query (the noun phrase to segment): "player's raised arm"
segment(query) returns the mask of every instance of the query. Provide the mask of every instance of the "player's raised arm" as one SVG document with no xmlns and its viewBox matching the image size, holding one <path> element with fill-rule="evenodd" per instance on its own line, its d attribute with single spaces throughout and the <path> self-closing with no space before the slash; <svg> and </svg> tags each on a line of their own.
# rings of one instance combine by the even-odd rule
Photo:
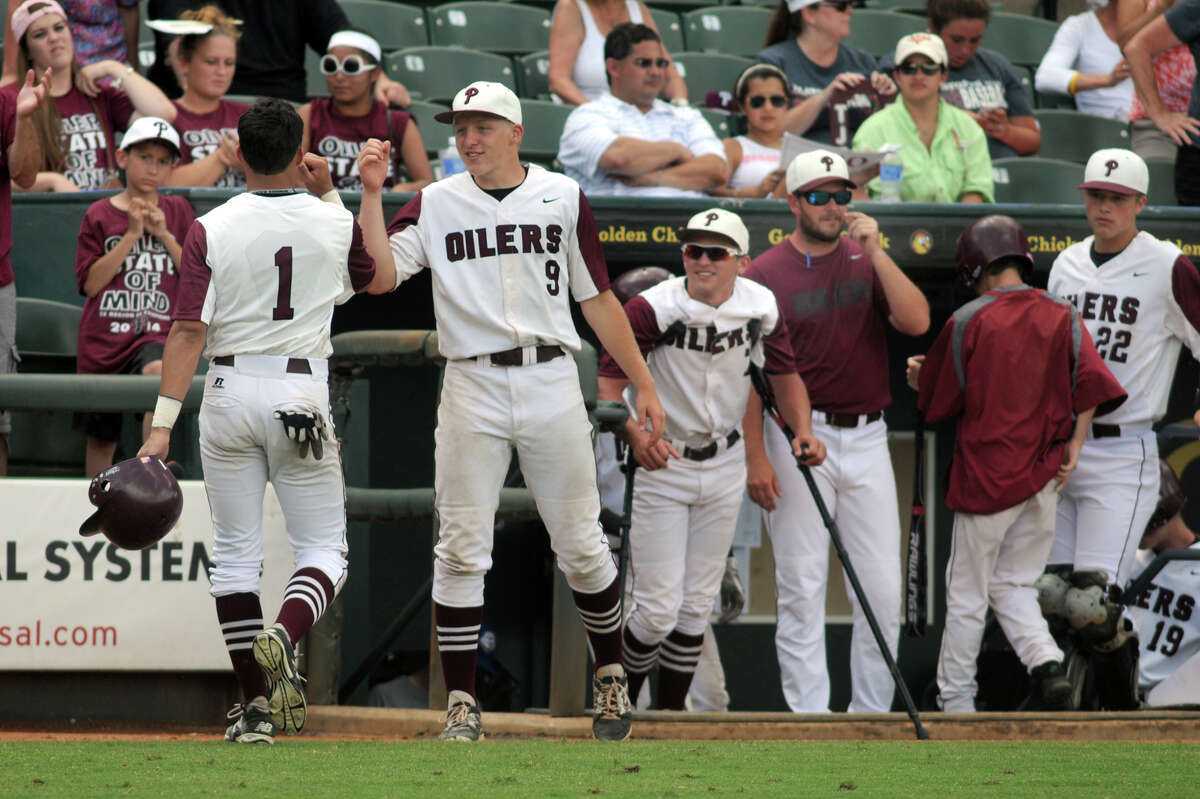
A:
<svg viewBox="0 0 1200 799">
<path fill-rule="evenodd" d="M 860 246 L 871 261 L 884 291 L 890 309 L 889 322 L 899 331 L 908 335 L 917 336 L 926 332 L 930 324 L 930 313 L 928 301 L 920 290 L 901 270 L 880 244 L 878 223 L 871 217 L 859 212 L 846 212 L 847 235 Z"/>
<path fill-rule="evenodd" d="M 382 192 L 390 157 L 391 141 L 385 142 L 372 138 L 365 143 L 357 158 L 363 188 L 358 219 L 364 238 L 364 245 L 376 264 L 376 277 L 372 285 L 377 282 L 388 285 L 383 291 L 391 291 L 396 285 L 396 274 L 394 257 L 389 243 L 382 205 Z M 373 293 L 380 293 L 369 289 Z"/>
<path fill-rule="evenodd" d="M 583 314 L 604 347 L 634 386 L 637 392 L 637 406 L 635 410 L 640 430 L 651 432 L 650 444 L 656 443 L 662 435 L 665 423 L 665 413 L 658 397 L 654 381 L 642 356 L 627 318 L 619 302 L 610 290 L 606 290 L 580 304 Z"/>
</svg>

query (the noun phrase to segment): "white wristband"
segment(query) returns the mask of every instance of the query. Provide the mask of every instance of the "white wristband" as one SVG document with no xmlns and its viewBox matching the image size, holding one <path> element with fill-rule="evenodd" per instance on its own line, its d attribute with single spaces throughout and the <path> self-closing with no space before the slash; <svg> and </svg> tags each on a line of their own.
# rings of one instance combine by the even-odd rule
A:
<svg viewBox="0 0 1200 799">
<path fill-rule="evenodd" d="M 331 190 L 322 195 L 319 199 L 323 202 L 332 203 L 337 205 L 340 207 L 345 207 L 337 189 L 331 189 Z"/>
<path fill-rule="evenodd" d="M 182 408 L 182 401 L 163 395 L 159 394 L 152 419 L 152 427 L 171 429 L 175 422 Z"/>
</svg>

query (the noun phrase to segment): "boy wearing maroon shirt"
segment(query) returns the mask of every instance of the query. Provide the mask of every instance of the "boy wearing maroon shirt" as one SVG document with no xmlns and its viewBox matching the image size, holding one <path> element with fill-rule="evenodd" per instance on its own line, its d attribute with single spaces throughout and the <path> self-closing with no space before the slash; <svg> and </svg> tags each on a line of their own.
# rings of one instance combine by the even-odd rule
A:
<svg viewBox="0 0 1200 799">
<path fill-rule="evenodd" d="M 126 175 L 126 189 L 119 194 L 92 203 L 82 221 L 77 248 L 76 275 L 79 291 L 87 297 L 80 322 L 77 367 L 79 374 L 161 374 L 161 360 L 177 286 L 182 241 L 195 216 L 186 197 L 158 195 L 158 188 L 168 177 L 179 152 L 179 135 L 164 119 L 145 116 L 131 125 L 115 158 Z M 120 437 L 121 415 L 88 413 L 77 416 L 77 423 L 88 433 L 85 473 L 90 478 L 112 464 L 117 441 Z M 146 414 L 143 432 L 147 434 L 150 415 Z"/>
<path fill-rule="evenodd" d="M 947 612 L 937 672 L 942 710 L 957 712 L 975 711 L 976 665 L 989 603 L 1014 650 L 1033 678 L 1033 700 L 1042 710 L 1068 709 L 1072 690 L 1062 665 L 1062 655 L 1040 610 L 1034 582 L 1044 569 L 1054 536 L 1057 494 L 1074 469 L 1096 407 L 1115 408 L 1126 394 L 1103 363 L 1075 309 L 1068 302 L 1022 283 L 1033 266 L 1025 233 L 1011 217 L 994 215 L 980 218 L 965 229 L 958 241 L 959 274 L 981 297 L 954 312 L 928 354 L 908 360 L 908 383 L 919 391 L 917 404 L 930 421 L 959 416 L 945 502 L 955 513 L 952 546 L 946 577 Z"/>
</svg>

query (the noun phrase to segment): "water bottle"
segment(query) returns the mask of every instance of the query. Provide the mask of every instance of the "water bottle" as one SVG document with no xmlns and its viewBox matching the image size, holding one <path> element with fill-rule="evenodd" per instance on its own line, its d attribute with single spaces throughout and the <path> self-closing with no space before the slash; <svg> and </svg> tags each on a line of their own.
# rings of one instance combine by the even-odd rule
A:
<svg viewBox="0 0 1200 799">
<path fill-rule="evenodd" d="M 465 171 L 465 166 L 457 150 L 455 140 L 452 135 L 448 140 L 448 146 L 439 151 L 439 159 L 441 164 L 443 177 L 447 177 Z"/>
<path fill-rule="evenodd" d="M 880 164 L 880 171 L 879 175 L 881 191 L 880 198 L 881 202 L 901 202 L 901 188 L 903 180 L 903 166 L 898 152 L 892 151 L 885 154 Z"/>
</svg>

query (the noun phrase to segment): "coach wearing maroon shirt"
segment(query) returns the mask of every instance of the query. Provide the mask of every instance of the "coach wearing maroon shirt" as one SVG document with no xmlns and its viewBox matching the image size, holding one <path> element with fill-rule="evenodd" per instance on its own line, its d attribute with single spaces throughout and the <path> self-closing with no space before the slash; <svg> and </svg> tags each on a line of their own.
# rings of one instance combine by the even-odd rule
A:
<svg viewBox="0 0 1200 799">
<path fill-rule="evenodd" d="M 826 505 L 837 520 L 848 555 L 863 578 L 866 595 L 894 656 L 898 640 L 900 588 L 899 514 L 882 410 L 890 403 L 885 322 L 908 335 L 924 334 L 930 323 L 928 301 L 880 246 L 877 222 L 861 213 L 847 212 L 852 184 L 844 160 L 830 151 L 818 150 L 797 156 L 787 169 L 788 204 L 798 223 L 789 237 L 754 260 L 745 275 L 773 289 L 791 336 L 797 371 L 810 391 L 813 433 L 827 445 L 827 461 L 812 470 Z M 772 428 L 763 441 L 761 403 L 752 395 L 745 422 L 749 494 L 766 510 L 776 566 L 777 612 L 776 642 L 784 696 L 793 712 L 827 712 L 829 687 L 824 638 L 829 539 L 824 525 L 781 432 Z M 887 712 L 892 705 L 893 681 L 856 598 L 851 595 L 854 623 L 851 645 L 851 712 Z"/>
</svg>

